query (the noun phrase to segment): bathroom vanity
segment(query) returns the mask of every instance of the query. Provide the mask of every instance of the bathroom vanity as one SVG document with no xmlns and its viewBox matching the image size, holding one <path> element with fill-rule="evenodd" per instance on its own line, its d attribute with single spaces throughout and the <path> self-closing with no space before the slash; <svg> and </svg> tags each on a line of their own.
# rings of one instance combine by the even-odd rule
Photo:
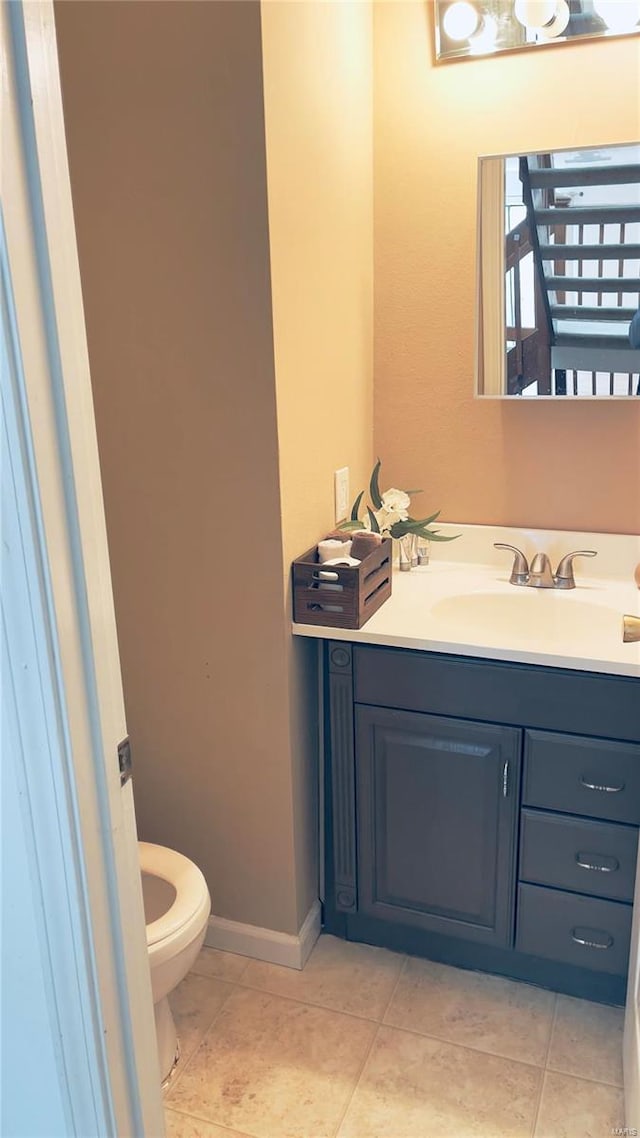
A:
<svg viewBox="0 0 640 1138">
<path fill-rule="evenodd" d="M 394 577 L 392 599 L 359 631 L 294 627 L 295 632 L 322 639 L 325 832 L 325 928 L 334 934 L 545 985 L 559 991 L 606 1002 L 624 1002 L 640 821 L 640 648 L 621 644 L 622 611 L 638 613 L 638 590 L 621 577 L 577 577 L 578 587 L 563 597 L 510 587 L 504 554 L 498 563 L 487 539 L 488 563 L 432 560 L 430 567 Z M 486 527 L 462 527 L 468 554 L 477 553 Z M 544 535 L 536 548 L 557 538 L 565 551 L 587 545 L 566 545 L 566 535 Z M 601 572 L 611 572 L 606 549 Z"/>
</svg>

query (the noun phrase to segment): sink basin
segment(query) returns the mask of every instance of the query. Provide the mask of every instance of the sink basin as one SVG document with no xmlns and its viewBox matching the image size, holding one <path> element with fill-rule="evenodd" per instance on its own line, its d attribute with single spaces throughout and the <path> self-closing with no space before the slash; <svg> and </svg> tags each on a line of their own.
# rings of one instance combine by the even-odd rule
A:
<svg viewBox="0 0 640 1138">
<path fill-rule="evenodd" d="M 449 596 L 433 604 L 429 615 L 436 623 L 471 639 L 509 635 L 520 642 L 541 641 L 566 644 L 575 648 L 587 648 L 602 637 L 621 638 L 622 614 L 616 610 L 604 605 L 576 599 L 574 595 L 552 590 L 514 587 L 511 593 L 479 592 Z"/>
</svg>

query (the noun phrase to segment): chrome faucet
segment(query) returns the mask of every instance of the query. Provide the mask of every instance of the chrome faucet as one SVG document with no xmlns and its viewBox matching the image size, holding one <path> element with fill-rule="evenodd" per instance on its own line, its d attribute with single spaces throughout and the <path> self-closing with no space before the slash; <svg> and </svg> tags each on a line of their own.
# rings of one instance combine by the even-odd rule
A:
<svg viewBox="0 0 640 1138">
<path fill-rule="evenodd" d="M 546 553 L 538 552 L 535 555 L 531 563 L 527 584 L 532 587 L 543 588 L 555 588 L 555 582 L 550 562 Z"/>
<path fill-rule="evenodd" d="M 500 549 L 504 549 L 512 551 L 515 555 L 510 578 L 510 583 L 516 585 L 527 585 L 529 580 L 529 568 L 527 560 L 525 556 L 518 548 L 511 545 L 500 543 L 494 543 L 494 547 Z"/>
<path fill-rule="evenodd" d="M 597 555 L 596 551 L 574 551 L 564 556 L 559 563 L 555 574 L 553 574 L 550 561 L 546 553 L 536 553 L 530 567 L 524 554 L 516 547 L 502 543 L 494 543 L 494 548 L 511 550 L 514 554 L 514 560 L 510 580 L 511 584 L 542 588 L 571 589 L 575 587 L 575 580 L 573 570 L 573 559 L 577 556 L 587 556 L 592 557 Z"/>
<path fill-rule="evenodd" d="M 575 587 L 575 581 L 573 571 L 573 558 L 577 556 L 584 556 L 593 557 L 597 555 L 597 551 L 576 551 L 566 555 L 561 560 L 558 565 L 554 579 L 556 588 L 563 589 L 570 589 Z"/>
</svg>

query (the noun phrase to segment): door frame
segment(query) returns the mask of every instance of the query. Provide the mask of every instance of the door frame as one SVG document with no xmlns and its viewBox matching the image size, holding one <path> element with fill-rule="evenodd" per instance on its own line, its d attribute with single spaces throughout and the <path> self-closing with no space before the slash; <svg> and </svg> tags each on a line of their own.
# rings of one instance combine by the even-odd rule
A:
<svg viewBox="0 0 640 1138">
<path fill-rule="evenodd" d="M 43 935 L 54 945 L 58 936 L 70 936 L 79 966 L 72 984 L 53 951 L 47 960 L 58 1013 L 54 1028 L 60 1031 L 61 1075 L 75 1124 L 72 1133 L 110 1135 L 162 1138 L 164 1127 L 131 782 L 121 789 L 117 745 L 126 735 L 126 726 L 63 117 L 52 0 L 3 1 L 1 13 L 2 149 L 2 196 L 8 281 L 21 368 L 14 370 L 12 459 L 21 472 L 28 517 L 21 518 L 34 550 L 30 588 L 45 620 L 42 680 L 58 710 L 57 739 L 61 759 L 49 789 L 26 778 L 25 789 L 35 870 L 34 889 L 47 897 L 47 870 L 57 858 L 61 874 L 58 883 L 77 907 L 76 917 L 63 930 L 51 906 L 42 908 Z M 76 1076 L 73 1056 L 84 1046 L 93 1085 L 104 1089 L 93 1098 L 97 1122 L 88 1130 L 86 1085 Z M 74 1000 L 75 1028 L 67 1011 L 69 1000 Z"/>
</svg>

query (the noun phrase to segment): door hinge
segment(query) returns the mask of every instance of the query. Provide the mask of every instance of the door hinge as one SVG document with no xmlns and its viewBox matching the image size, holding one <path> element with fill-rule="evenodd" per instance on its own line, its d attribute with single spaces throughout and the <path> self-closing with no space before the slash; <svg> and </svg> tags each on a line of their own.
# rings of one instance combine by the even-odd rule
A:
<svg viewBox="0 0 640 1138">
<path fill-rule="evenodd" d="M 132 761 L 131 748 L 129 735 L 119 743 L 117 748 L 120 777 L 120 784 L 122 788 L 128 782 L 132 775 Z"/>
</svg>

